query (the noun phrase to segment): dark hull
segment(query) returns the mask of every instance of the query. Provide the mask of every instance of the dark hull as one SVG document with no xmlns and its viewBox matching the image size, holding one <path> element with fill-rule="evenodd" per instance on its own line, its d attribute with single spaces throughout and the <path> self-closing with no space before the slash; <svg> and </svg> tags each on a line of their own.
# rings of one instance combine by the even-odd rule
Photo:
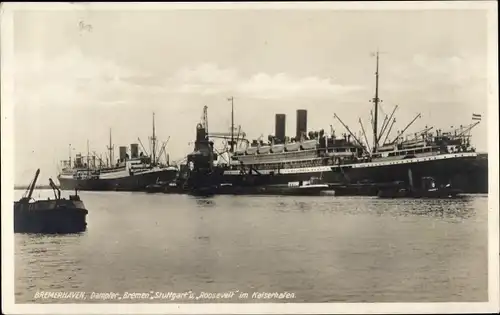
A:
<svg viewBox="0 0 500 315">
<path fill-rule="evenodd" d="M 14 233 L 31 233 L 58 234 L 77 233 L 85 231 L 87 226 L 86 220 L 86 216 L 88 212 L 85 208 L 83 202 L 76 200 L 69 200 L 62 199 L 58 200 L 37 201 L 33 203 L 21 202 L 14 202 Z"/>
<path fill-rule="evenodd" d="M 351 182 L 363 182 L 386 183 L 398 181 L 409 182 L 409 170 L 410 170 L 416 186 L 420 184 L 419 179 L 423 177 L 432 177 L 436 180 L 438 184 L 450 184 L 455 188 L 467 193 L 488 193 L 488 173 L 487 160 L 482 160 L 478 158 L 456 158 L 458 159 L 425 161 L 417 163 L 407 164 L 382 166 L 382 167 L 355 168 L 347 170 L 346 175 Z"/>
<path fill-rule="evenodd" d="M 331 185 L 331 189 L 335 190 L 335 196 L 376 196 L 380 189 L 384 187 L 396 185 L 392 183 L 386 184 L 364 184 L 342 185 Z"/>
<path fill-rule="evenodd" d="M 171 181 L 177 176 L 177 172 L 174 170 L 162 170 L 160 171 L 135 175 L 113 179 L 70 179 L 59 177 L 60 188 L 64 190 L 76 190 L 74 189 L 89 191 L 144 191 L 148 185 L 154 184 L 158 181 Z"/>
<path fill-rule="evenodd" d="M 261 174 L 243 175 L 234 175 L 220 174 L 219 178 L 213 177 L 214 181 L 222 183 L 230 183 L 234 186 L 252 186 L 285 184 L 294 181 L 308 180 L 312 177 L 317 177 L 330 184 L 343 184 L 372 183 L 376 184 L 389 183 L 400 181 L 408 183 L 410 170 L 414 181 L 418 187 L 419 178 L 426 177 L 433 177 L 438 184 L 449 184 L 465 193 L 488 193 L 488 173 L 487 158 L 468 157 L 460 158 L 424 161 L 405 164 L 394 164 L 370 167 L 333 167 L 326 171 L 319 171 L 299 172 L 287 174 L 277 172 L 273 175 Z M 356 188 L 353 194 L 363 194 L 376 195 L 377 189 L 366 185 L 362 188 Z M 345 187 L 343 193 L 349 194 Z"/>
<path fill-rule="evenodd" d="M 234 187 L 230 186 L 222 186 L 215 190 L 215 194 L 240 195 L 265 195 L 298 196 L 314 196 L 333 195 L 333 190 L 328 187 L 305 187 L 301 188 L 297 187 L 290 187 L 278 185 L 270 186 L 260 186 L 248 187 L 238 186 Z"/>
</svg>

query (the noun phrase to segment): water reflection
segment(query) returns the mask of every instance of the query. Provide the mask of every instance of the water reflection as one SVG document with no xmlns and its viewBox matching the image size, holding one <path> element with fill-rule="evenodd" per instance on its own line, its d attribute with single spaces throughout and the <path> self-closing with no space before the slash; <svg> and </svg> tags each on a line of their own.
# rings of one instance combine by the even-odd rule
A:
<svg viewBox="0 0 500 315">
<path fill-rule="evenodd" d="M 147 196 L 143 194 L 88 193 L 84 198 L 89 211 L 89 230 L 80 234 L 63 236 L 15 235 L 15 279 L 17 303 L 33 302 L 35 291 L 85 291 L 90 292 L 127 291 L 146 292 L 150 290 L 165 292 L 182 292 L 190 290 L 216 292 L 236 289 L 248 291 L 294 292 L 298 298 L 292 302 L 447 302 L 484 301 L 487 297 L 487 198 L 473 197 L 463 200 L 418 200 L 404 199 L 384 200 L 368 197 L 305 197 L 235 196 L 196 197 L 171 195 Z M 74 303 L 79 301 L 38 301 L 34 302 Z"/>
<path fill-rule="evenodd" d="M 81 287 L 84 282 L 87 273 L 81 251 L 84 251 L 85 246 L 84 241 L 87 236 L 86 232 L 81 233 L 62 235 L 22 234 L 16 234 L 15 240 L 16 244 L 15 269 L 14 269 L 16 280 L 16 291 L 24 291 L 28 302 L 41 302 L 34 299 L 34 294 L 40 287 L 44 287 L 49 290 L 59 291 L 65 289 L 76 290 Z M 46 299 L 42 302 L 49 303 L 60 302 L 59 300 Z M 50 277 L 53 280 L 47 286 L 46 279 Z"/>
<path fill-rule="evenodd" d="M 368 197 L 338 197 L 334 198 L 322 197 L 318 198 L 308 197 L 283 197 L 275 200 L 269 204 L 275 212 L 304 212 L 315 211 L 346 215 L 368 215 L 397 217 L 418 216 L 423 216 L 450 219 L 467 219 L 475 216 L 477 207 L 474 203 L 476 199 L 467 197 L 458 199 L 380 199 Z"/>
<path fill-rule="evenodd" d="M 199 207 L 206 208 L 210 208 L 215 206 L 216 205 L 214 199 L 213 201 L 213 197 L 196 197 L 196 203 Z"/>
<path fill-rule="evenodd" d="M 385 209 L 389 215 L 396 216 L 420 216 L 433 217 L 447 219 L 467 219 L 475 216 L 476 211 L 471 200 L 467 198 L 468 199 L 432 199 L 400 200 L 395 200 L 387 203 Z"/>
</svg>

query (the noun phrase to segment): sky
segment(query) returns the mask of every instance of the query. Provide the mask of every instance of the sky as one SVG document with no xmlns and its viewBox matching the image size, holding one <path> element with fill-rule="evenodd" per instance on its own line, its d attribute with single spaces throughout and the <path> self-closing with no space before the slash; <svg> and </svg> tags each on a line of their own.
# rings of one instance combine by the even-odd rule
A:
<svg viewBox="0 0 500 315">
<path fill-rule="evenodd" d="M 371 53 L 380 49 L 380 77 L 381 119 L 397 105 L 395 130 L 400 130 L 419 113 L 423 115 L 408 131 L 413 132 L 423 129 L 426 125 L 444 129 L 471 123 L 472 113 L 488 115 L 487 47 L 488 39 L 486 11 L 478 10 L 320 10 L 103 10 L 90 8 L 83 10 L 24 10 L 14 12 L 14 102 L 15 184 L 28 184 L 37 168 L 42 170 L 42 180 L 57 176 L 57 164 L 72 154 L 87 152 L 87 140 L 91 152 L 105 153 L 111 128 L 116 157 L 120 145 L 129 146 L 140 138 L 145 145 L 152 132 L 152 114 L 155 113 L 157 137 L 162 141 L 168 140 L 167 149 L 171 160 L 178 160 L 192 151 L 196 124 L 200 122 L 203 106 L 208 106 L 209 131 L 227 132 L 230 125 L 230 96 L 234 96 L 235 122 L 252 139 L 274 133 L 274 117 L 277 112 L 286 114 L 286 135 L 295 135 L 296 109 L 308 109 L 308 130 L 329 129 L 331 124 L 338 134 L 345 132 L 333 115 L 337 114 L 353 131 L 361 130 L 357 119 L 362 118 L 365 129 L 370 129 L 370 113 L 375 86 L 375 60 Z M 485 119 L 472 131 L 473 141 L 479 151 L 487 151 L 487 125 Z"/>
</svg>

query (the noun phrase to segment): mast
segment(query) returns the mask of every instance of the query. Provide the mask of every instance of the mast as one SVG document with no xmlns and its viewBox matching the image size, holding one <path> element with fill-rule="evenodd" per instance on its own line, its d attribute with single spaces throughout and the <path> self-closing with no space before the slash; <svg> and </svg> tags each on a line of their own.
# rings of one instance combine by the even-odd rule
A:
<svg viewBox="0 0 500 315">
<path fill-rule="evenodd" d="M 112 138 L 111 129 L 110 127 L 109 136 L 109 146 L 107 148 L 109 151 L 109 167 L 111 167 L 114 163 L 113 150 L 114 148 L 112 144 Z"/>
<path fill-rule="evenodd" d="M 89 149 L 89 141 L 87 138 L 87 169 L 89 172 L 90 168 L 89 159 L 90 154 Z"/>
<path fill-rule="evenodd" d="M 232 97 L 228 98 L 228 101 L 231 101 L 231 137 L 230 152 L 233 153 L 234 151 L 234 97 L 230 96 Z"/>
<path fill-rule="evenodd" d="M 155 118 L 155 114 L 153 111 L 153 132 L 151 140 L 152 140 L 152 161 L 154 166 L 156 163 L 156 159 L 155 152 L 156 148 L 155 147 L 156 143 L 155 126 L 155 121 L 154 116 Z"/>
<path fill-rule="evenodd" d="M 69 144 L 69 168 L 73 167 L 72 166 L 71 160 L 72 160 L 71 148 L 71 144 Z"/>
<path fill-rule="evenodd" d="M 374 154 L 377 150 L 378 146 L 378 106 L 380 101 L 378 92 L 379 86 L 379 52 L 377 49 L 376 56 L 376 70 L 375 75 L 376 79 L 375 92 L 375 96 L 373 99 L 374 107 L 373 132 L 373 152 Z"/>
</svg>

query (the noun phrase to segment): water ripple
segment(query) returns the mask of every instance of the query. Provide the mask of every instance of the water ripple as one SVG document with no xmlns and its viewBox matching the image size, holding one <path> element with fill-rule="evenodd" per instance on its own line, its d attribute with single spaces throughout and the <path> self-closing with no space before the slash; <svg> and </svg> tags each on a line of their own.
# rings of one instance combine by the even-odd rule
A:
<svg viewBox="0 0 500 315">
<path fill-rule="evenodd" d="M 42 290 L 53 291 L 122 292 L 126 291 L 219 292 L 238 289 L 242 292 L 293 292 L 297 296 L 292 302 L 351 302 L 486 301 L 487 294 L 487 198 L 474 195 L 462 200 L 383 200 L 365 197 L 271 197 L 220 196 L 205 198 L 171 195 L 155 195 L 132 193 L 89 193 L 81 193 L 89 212 L 89 229 L 83 233 L 65 236 L 51 236 L 20 234 L 15 235 L 15 275 L 16 303 L 35 302 L 34 293 Z M 63 302 L 68 303 L 75 301 L 36 300 L 45 303 Z M 248 303 L 273 301 L 248 299 Z"/>
</svg>

